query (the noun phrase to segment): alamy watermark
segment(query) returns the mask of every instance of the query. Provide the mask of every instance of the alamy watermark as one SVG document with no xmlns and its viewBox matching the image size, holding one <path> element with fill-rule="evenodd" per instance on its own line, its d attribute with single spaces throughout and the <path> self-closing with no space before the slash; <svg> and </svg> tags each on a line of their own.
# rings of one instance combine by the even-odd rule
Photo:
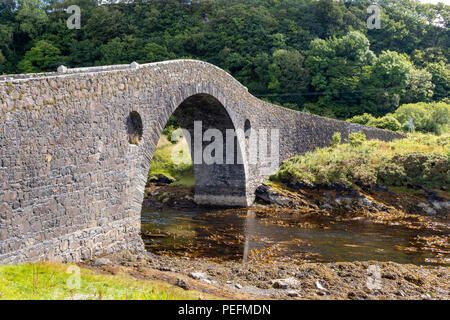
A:
<svg viewBox="0 0 450 320">
<path fill-rule="evenodd" d="M 243 129 L 226 129 L 225 132 L 214 128 L 203 130 L 202 125 L 202 121 L 194 121 L 193 136 L 193 140 L 191 136 L 191 132 L 185 129 L 178 129 L 173 132 L 171 138 L 172 141 L 178 140 L 183 135 L 186 139 L 188 146 L 178 145 L 173 149 L 171 157 L 174 164 L 190 164 L 192 161 L 194 165 L 204 164 L 208 165 L 217 164 L 244 164 L 243 154 L 245 151 L 246 163 L 250 165 L 258 165 L 261 175 L 270 175 L 278 169 L 280 161 L 279 129 L 249 129 L 245 133 Z M 192 160 L 189 154 L 191 149 Z"/>
<path fill-rule="evenodd" d="M 68 29 L 72 30 L 73 29 L 81 29 L 81 8 L 76 5 L 72 5 L 67 8 L 67 13 L 71 14 L 66 23 Z"/>
<path fill-rule="evenodd" d="M 373 4 L 367 8 L 367 13 L 372 15 L 370 15 L 367 20 L 367 25 L 368 29 L 372 30 L 373 29 L 380 29 L 381 27 L 381 9 L 379 5 Z"/>
<path fill-rule="evenodd" d="M 367 274 L 366 287 L 371 290 L 376 290 L 381 289 L 382 285 L 381 278 L 381 271 L 379 266 L 377 265 L 369 265 L 369 266 L 367 270 Z"/>
</svg>

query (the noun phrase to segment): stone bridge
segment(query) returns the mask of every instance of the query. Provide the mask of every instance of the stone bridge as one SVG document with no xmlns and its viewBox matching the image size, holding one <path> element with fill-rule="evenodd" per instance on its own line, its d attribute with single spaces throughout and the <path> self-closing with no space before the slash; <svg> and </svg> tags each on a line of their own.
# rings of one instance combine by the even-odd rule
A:
<svg viewBox="0 0 450 320">
<path fill-rule="evenodd" d="M 15 263 L 23 261 L 44 260 L 71 262 L 90 258 L 122 249 L 142 250 L 143 246 L 140 236 L 140 215 L 146 181 L 152 156 L 162 131 L 171 115 L 193 136 L 194 120 L 202 120 L 202 130 L 214 128 L 225 134 L 228 128 L 245 132 L 264 132 L 266 128 L 268 141 L 275 137 L 279 143 L 279 161 L 330 143 L 333 132 L 339 131 L 345 139 L 351 132 L 361 130 L 370 138 L 388 140 L 399 135 L 388 131 L 365 127 L 290 110 L 261 101 L 248 93 L 247 89 L 226 72 L 211 64 L 192 60 L 176 60 L 142 65 L 136 64 L 73 69 L 61 67 L 54 73 L 0 76 L 0 263 Z M 247 206 L 253 202 L 255 189 L 267 176 L 262 161 L 250 162 L 246 151 L 252 143 L 247 134 L 234 137 L 236 143 L 232 150 L 224 147 L 223 158 L 243 159 L 235 164 L 219 163 L 193 165 L 196 178 L 195 198 L 198 203 Z M 279 129 L 279 135 L 270 135 L 272 129 Z M 200 142 L 200 148 L 206 148 L 207 142 Z"/>
</svg>

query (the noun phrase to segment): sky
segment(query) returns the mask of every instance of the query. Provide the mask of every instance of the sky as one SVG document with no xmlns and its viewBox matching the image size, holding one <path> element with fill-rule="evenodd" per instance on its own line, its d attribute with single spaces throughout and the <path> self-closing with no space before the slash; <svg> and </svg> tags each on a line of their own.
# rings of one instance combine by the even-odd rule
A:
<svg viewBox="0 0 450 320">
<path fill-rule="evenodd" d="M 450 5 L 450 0 L 418 0 L 422 3 L 429 3 L 438 4 L 436 3 L 441 2 L 447 5 Z"/>
</svg>

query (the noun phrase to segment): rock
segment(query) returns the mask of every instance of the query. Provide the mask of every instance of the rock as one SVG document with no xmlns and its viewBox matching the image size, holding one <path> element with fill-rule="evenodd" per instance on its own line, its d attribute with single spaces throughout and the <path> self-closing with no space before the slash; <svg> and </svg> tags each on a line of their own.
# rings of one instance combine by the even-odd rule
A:
<svg viewBox="0 0 450 320">
<path fill-rule="evenodd" d="M 426 213 L 424 214 L 431 215 L 436 215 L 436 210 L 430 207 L 428 204 L 422 202 L 417 205 L 417 206 L 421 208 L 422 208 L 422 210 Z"/>
<path fill-rule="evenodd" d="M 238 289 L 242 289 L 242 285 L 238 284 L 235 284 L 235 287 Z"/>
<path fill-rule="evenodd" d="M 157 268 L 158 270 L 166 272 L 173 272 L 173 269 L 169 267 L 163 266 L 161 266 Z"/>
<path fill-rule="evenodd" d="M 202 272 L 193 272 L 189 274 L 190 277 L 196 280 L 206 280 L 208 279 L 208 275 L 206 273 Z"/>
<path fill-rule="evenodd" d="M 162 184 L 170 184 L 174 182 L 175 180 L 162 174 L 157 174 L 157 175 L 151 178 L 150 178 L 149 182 L 153 183 Z"/>
<path fill-rule="evenodd" d="M 190 285 L 184 280 L 180 278 L 177 279 L 175 284 L 180 287 L 186 290 L 189 290 L 190 289 Z"/>
<path fill-rule="evenodd" d="M 329 203 L 325 203 L 321 205 L 320 206 L 321 209 L 329 210 L 333 210 L 333 205 L 332 207 Z"/>
<path fill-rule="evenodd" d="M 289 288 L 293 289 L 297 288 L 300 284 L 299 280 L 296 279 L 291 277 L 292 278 L 280 279 L 272 280 L 272 284 L 273 288 L 280 289 L 289 289 Z"/>
<path fill-rule="evenodd" d="M 432 296 L 428 293 L 426 293 L 426 294 L 422 296 L 424 300 L 432 300 Z"/>
<path fill-rule="evenodd" d="M 68 69 L 66 66 L 62 65 L 58 67 L 57 70 L 58 73 L 67 73 Z"/>
<path fill-rule="evenodd" d="M 131 68 L 134 69 L 139 69 L 140 67 L 140 66 L 137 62 L 133 61 L 130 65 Z"/>
<path fill-rule="evenodd" d="M 256 189 L 255 194 L 256 197 L 264 202 L 271 204 L 276 204 L 282 206 L 286 205 L 291 202 L 291 198 L 281 195 L 274 191 L 268 186 L 264 184 L 263 184 Z"/>
<path fill-rule="evenodd" d="M 294 290 L 289 290 L 286 294 L 288 295 L 286 296 L 293 297 L 298 297 L 299 295 L 298 291 Z"/>
<path fill-rule="evenodd" d="M 326 291 L 326 288 L 323 287 L 319 281 L 320 280 L 316 280 L 315 282 L 315 286 L 320 290 Z"/>
<path fill-rule="evenodd" d="M 91 264 L 92 264 L 92 266 L 100 267 L 102 266 L 111 265 L 112 263 L 109 259 L 105 258 L 96 258 L 98 259 L 94 259 Z"/>
</svg>

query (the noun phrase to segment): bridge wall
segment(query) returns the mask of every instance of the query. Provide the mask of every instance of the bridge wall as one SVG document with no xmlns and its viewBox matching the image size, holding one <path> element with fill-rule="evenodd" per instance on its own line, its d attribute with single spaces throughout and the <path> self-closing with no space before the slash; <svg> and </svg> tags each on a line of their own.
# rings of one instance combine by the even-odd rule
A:
<svg viewBox="0 0 450 320">
<path fill-rule="evenodd" d="M 180 111 L 175 113 L 181 121 L 191 115 L 212 125 L 221 125 L 225 128 L 244 129 L 244 123 L 249 119 L 252 129 L 280 129 L 280 161 L 294 155 L 328 145 L 334 132 L 340 131 L 345 139 L 350 132 L 361 130 L 370 138 L 388 140 L 400 136 L 391 132 L 328 119 L 286 109 L 266 103 L 250 95 L 244 87 L 223 70 L 207 63 L 190 60 L 177 60 L 140 66 L 128 65 L 97 68 L 73 69 L 66 73 L 56 73 L 0 77 L 0 263 L 14 263 L 33 260 L 46 260 L 72 262 L 90 258 L 122 249 L 143 250 L 143 245 L 140 236 L 140 214 L 147 174 L 152 156 L 162 131 L 168 119 L 181 104 Z M 250 164 L 243 151 L 244 163 L 239 167 L 227 167 L 228 176 L 219 175 L 225 169 L 196 167 L 197 182 L 196 197 L 199 202 L 217 204 L 250 205 L 254 198 L 254 191 L 265 177 L 260 171 L 262 163 Z M 137 111 L 142 119 L 143 131 L 139 145 L 129 143 L 128 119 L 131 111 Z M 184 112 L 183 102 L 196 95 L 213 98 L 214 102 L 196 101 L 196 113 Z M 247 150 L 249 141 L 238 138 L 239 150 Z"/>
</svg>

